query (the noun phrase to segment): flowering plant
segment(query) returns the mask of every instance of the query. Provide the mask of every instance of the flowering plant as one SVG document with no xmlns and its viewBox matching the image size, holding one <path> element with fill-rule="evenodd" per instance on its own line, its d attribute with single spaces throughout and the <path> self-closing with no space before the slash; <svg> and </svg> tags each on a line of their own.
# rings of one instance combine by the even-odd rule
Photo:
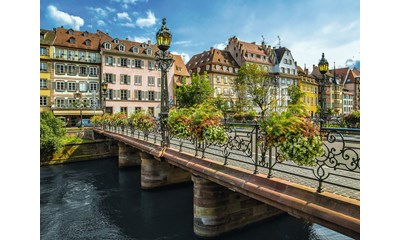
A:
<svg viewBox="0 0 400 240">
<path fill-rule="evenodd" d="M 136 112 L 131 114 L 129 118 L 129 122 L 131 126 L 135 129 L 138 129 L 145 132 L 149 131 L 155 127 L 156 123 L 155 119 L 149 114 L 143 111 L 138 111 Z"/>
</svg>

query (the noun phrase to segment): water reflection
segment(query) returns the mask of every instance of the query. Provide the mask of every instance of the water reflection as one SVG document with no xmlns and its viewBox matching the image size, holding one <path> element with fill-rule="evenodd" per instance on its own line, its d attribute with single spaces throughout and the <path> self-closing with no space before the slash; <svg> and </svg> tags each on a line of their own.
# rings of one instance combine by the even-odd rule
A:
<svg viewBox="0 0 400 240">
<path fill-rule="evenodd" d="M 115 159 L 101 160 L 46 167 L 41 167 L 41 210 L 40 217 L 41 239 L 139 239 L 143 240 L 152 239 L 197 239 L 193 232 L 193 187 L 191 183 L 157 190 L 145 191 L 140 189 L 140 168 L 125 170 L 119 170 Z M 309 224 L 285 214 L 272 219 L 261 222 L 218 238 L 224 240 L 233 239 L 320 239 L 350 239 L 342 235 L 314 224 Z"/>
</svg>

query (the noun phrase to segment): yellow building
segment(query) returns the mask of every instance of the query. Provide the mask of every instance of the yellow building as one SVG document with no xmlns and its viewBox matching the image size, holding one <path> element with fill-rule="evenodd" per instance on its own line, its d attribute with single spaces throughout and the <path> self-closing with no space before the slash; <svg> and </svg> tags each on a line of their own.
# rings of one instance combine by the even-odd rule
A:
<svg viewBox="0 0 400 240">
<path fill-rule="evenodd" d="M 41 29 L 40 32 L 40 112 L 51 111 L 51 81 L 52 83 L 51 76 L 52 76 L 51 71 L 51 62 L 52 50 L 51 45 L 53 44 L 55 37 L 55 32 L 50 30 L 45 30 Z"/>
<path fill-rule="evenodd" d="M 308 69 L 305 68 L 304 70 L 299 66 L 297 66 L 298 75 L 299 79 L 298 80 L 298 84 L 300 88 L 301 91 L 305 93 L 305 94 L 302 99 L 302 101 L 306 106 L 308 113 L 309 116 L 312 117 L 314 116 L 317 110 L 318 100 L 318 84 L 313 76 L 308 74 Z"/>
</svg>

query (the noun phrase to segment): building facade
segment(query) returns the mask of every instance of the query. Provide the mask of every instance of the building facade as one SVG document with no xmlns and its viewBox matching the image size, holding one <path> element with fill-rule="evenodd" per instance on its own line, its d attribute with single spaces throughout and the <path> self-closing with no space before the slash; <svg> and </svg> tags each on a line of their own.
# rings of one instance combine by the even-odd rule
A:
<svg viewBox="0 0 400 240">
<path fill-rule="evenodd" d="M 52 45 L 54 41 L 55 37 L 55 33 L 56 32 L 42 29 L 40 31 L 40 112 L 51 111 L 52 100 L 51 96 L 52 76 L 52 60 L 51 56 L 53 55 L 53 50 Z"/>
<path fill-rule="evenodd" d="M 188 62 L 186 66 L 190 74 L 197 74 L 203 75 L 206 71 L 208 76 L 211 86 L 214 91 L 213 93 L 213 97 L 221 96 L 223 98 L 227 99 L 229 105 L 236 100 L 236 95 L 234 89 L 234 80 L 237 76 L 239 66 L 231 55 L 229 51 L 210 48 L 210 50 L 194 55 Z"/>
<path fill-rule="evenodd" d="M 171 92 L 173 99 L 173 105 L 176 105 L 176 90 L 184 84 L 185 83 L 190 85 L 191 81 L 190 75 L 182 58 L 180 55 L 173 55 L 173 58 L 174 62 L 171 71 L 173 74 L 172 79 L 173 87 L 172 94 Z"/>
<path fill-rule="evenodd" d="M 101 58 L 98 50 L 99 44 L 99 39 L 98 35 L 87 32 L 76 31 L 72 29 L 65 29 L 62 27 L 55 29 L 55 38 L 51 57 L 52 59 L 53 78 L 52 85 L 52 110 L 55 116 L 64 117 L 68 125 L 73 126 L 82 118 L 89 118 L 95 115 L 99 115 L 103 114 L 100 104 L 100 72 Z"/>
<path fill-rule="evenodd" d="M 313 117 L 314 117 L 317 111 L 318 101 L 318 84 L 313 76 L 309 74 L 308 70 L 305 66 L 304 70 L 299 66 L 297 66 L 298 80 L 298 85 L 300 89 L 304 94 L 304 95 L 301 100 L 305 105 L 307 110 L 308 116 L 312 118 Z"/>
</svg>

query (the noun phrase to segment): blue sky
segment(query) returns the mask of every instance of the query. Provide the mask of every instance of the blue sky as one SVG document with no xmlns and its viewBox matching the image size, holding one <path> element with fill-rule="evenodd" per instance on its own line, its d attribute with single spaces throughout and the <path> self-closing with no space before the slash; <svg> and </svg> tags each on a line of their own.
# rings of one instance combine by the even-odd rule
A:
<svg viewBox="0 0 400 240">
<path fill-rule="evenodd" d="M 209 49 L 210 47 L 223 48 L 231 36 L 235 36 L 244 41 L 260 43 L 263 35 L 267 45 L 278 46 L 280 37 L 280 45 L 291 49 L 293 55 L 299 66 L 317 64 L 323 51 L 332 68 L 335 61 L 337 67 L 344 66 L 347 59 L 360 60 L 360 2 L 356 0 L 305 0 L 301 1 L 289 0 L 274 1 L 268 0 L 195 0 L 78 0 L 40 0 L 40 27 L 46 29 L 62 26 L 83 31 L 94 32 L 98 29 L 115 37 L 137 41 L 155 41 L 155 34 L 160 27 L 162 18 L 167 17 L 167 24 L 173 35 L 173 40 L 170 50 L 186 56 L 186 61 L 193 55 Z"/>
</svg>

